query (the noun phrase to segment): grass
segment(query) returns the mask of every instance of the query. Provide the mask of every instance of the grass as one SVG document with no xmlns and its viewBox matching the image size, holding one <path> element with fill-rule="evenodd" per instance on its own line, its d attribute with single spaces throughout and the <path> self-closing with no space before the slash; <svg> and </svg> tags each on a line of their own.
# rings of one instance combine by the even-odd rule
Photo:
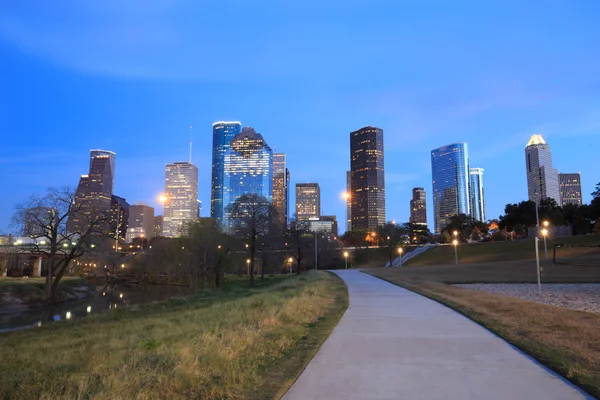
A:
<svg viewBox="0 0 600 400">
<path fill-rule="evenodd" d="M 224 289 L 148 305 L 133 306 L 102 315 L 92 316 L 80 321 L 59 323 L 33 330 L 0 335 L 0 398 L 22 399 L 39 398 L 75 399 L 126 398 L 149 399 L 163 398 L 174 399 L 258 399 L 279 398 L 301 372 L 333 328 L 347 307 L 348 299 L 346 287 L 340 279 L 326 272 L 312 272 L 298 276 L 270 277 L 265 284 L 253 289 L 247 288 L 247 281 L 229 279 Z"/>
<path fill-rule="evenodd" d="M 535 260 L 515 261 L 525 251 L 522 243 L 530 245 L 531 241 L 514 244 L 496 243 L 465 245 L 458 249 L 470 260 L 477 260 L 473 263 L 454 265 L 419 265 L 418 260 L 410 266 L 402 268 L 382 268 L 368 270 L 371 274 L 447 305 L 484 326 L 593 395 L 600 398 L 600 315 L 511 298 L 479 291 L 466 289 L 450 285 L 456 283 L 517 283 L 526 282 L 535 283 L 537 279 Z M 545 268 L 543 283 L 600 282 L 600 268 L 587 266 L 553 265 L 547 261 L 542 261 Z M 441 259 L 440 254 L 447 249 L 443 248 L 437 254 L 433 253 L 419 263 L 424 264 Z M 496 261 L 502 252 L 507 261 L 501 262 Z M 589 254 L 585 257 L 599 258 Z"/>
<path fill-rule="evenodd" d="M 0 277 L 0 309 L 4 306 L 9 306 L 17 301 L 24 305 L 37 306 L 44 304 L 46 298 L 44 288 L 45 278 L 41 277 L 33 278 L 22 278 Z M 71 288 L 84 286 L 88 284 L 84 279 L 76 277 L 63 277 L 59 283 L 59 289 L 69 292 Z M 4 305 L 5 300 L 10 302 Z"/>
</svg>

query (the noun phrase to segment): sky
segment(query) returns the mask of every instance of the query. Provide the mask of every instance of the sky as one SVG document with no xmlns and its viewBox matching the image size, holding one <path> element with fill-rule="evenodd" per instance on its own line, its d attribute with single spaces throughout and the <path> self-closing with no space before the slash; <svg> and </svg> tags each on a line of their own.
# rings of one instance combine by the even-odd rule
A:
<svg viewBox="0 0 600 400">
<path fill-rule="evenodd" d="M 212 122 L 233 120 L 255 128 L 277 152 L 286 152 L 293 185 L 298 182 L 319 182 L 323 215 L 337 215 L 342 231 L 345 218 L 345 171 L 349 169 L 350 132 L 369 124 L 384 129 L 387 220 L 407 221 L 412 187 L 426 188 L 429 226 L 433 228 L 430 150 L 450 143 L 468 142 L 471 167 L 483 167 L 488 219 L 503 215 L 504 205 L 527 199 L 524 148 L 531 134 L 541 133 L 552 148 L 554 166 L 561 172 L 581 172 L 585 203 L 600 179 L 600 23 L 600 3 L 596 0 L 562 1 L 353 1 L 300 1 L 90 0 L 60 0 L 49 2 L 26 0 L 0 4 L 0 234 L 16 230 L 9 224 L 16 204 L 51 186 L 76 186 L 80 175 L 88 173 L 90 148 L 116 151 L 115 194 L 126 198 L 129 203 L 146 202 L 162 212 L 157 196 L 164 191 L 165 164 L 189 159 L 189 126 L 193 126 L 193 161 L 199 168 L 199 194 L 205 217 L 210 211 Z"/>
</svg>

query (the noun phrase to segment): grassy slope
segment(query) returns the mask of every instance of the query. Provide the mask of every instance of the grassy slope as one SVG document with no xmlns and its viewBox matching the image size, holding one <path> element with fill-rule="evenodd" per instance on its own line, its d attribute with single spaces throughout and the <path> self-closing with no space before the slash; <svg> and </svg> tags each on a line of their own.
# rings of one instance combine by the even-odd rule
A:
<svg viewBox="0 0 600 400">
<path fill-rule="evenodd" d="M 0 335 L 0 398 L 137 398 L 141 399 L 180 398 L 222 399 L 231 398 L 275 398 L 283 393 L 313 356 L 347 307 L 348 297 L 345 284 L 338 278 L 323 271 L 279 279 L 272 278 L 263 288 L 247 289 L 239 282 L 229 283 L 226 289 L 184 299 L 174 299 L 161 303 L 129 308 L 71 323 L 60 323 L 34 330 Z"/>
<path fill-rule="evenodd" d="M 46 297 L 44 290 L 45 278 L 20 278 L 0 277 L 0 309 L 3 305 L 4 294 L 8 294 L 21 300 L 24 305 L 37 305 L 44 302 Z M 65 277 L 60 280 L 59 287 L 63 290 L 68 291 L 73 287 L 85 286 L 87 283 L 84 279 L 76 277 Z"/>
</svg>

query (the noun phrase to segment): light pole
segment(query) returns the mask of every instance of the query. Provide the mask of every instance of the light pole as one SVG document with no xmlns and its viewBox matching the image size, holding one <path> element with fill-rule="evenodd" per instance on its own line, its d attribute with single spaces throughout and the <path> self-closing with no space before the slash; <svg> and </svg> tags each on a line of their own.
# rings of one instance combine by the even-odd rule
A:
<svg viewBox="0 0 600 400">
<path fill-rule="evenodd" d="M 293 260 L 293 258 L 291 257 L 288 259 L 289 263 L 289 274 L 292 274 Z"/>
<path fill-rule="evenodd" d="M 403 251 L 403 250 L 400 246 L 400 248 L 398 248 L 398 251 L 400 259 L 400 267 L 404 266 L 403 265 L 402 255 Z"/>
<path fill-rule="evenodd" d="M 538 290 L 540 296 L 542 294 L 541 281 L 541 274 L 539 258 L 539 247 L 538 249 L 539 238 L 536 236 L 534 240 L 535 246 L 536 261 L 537 271 L 537 276 Z"/>
<path fill-rule="evenodd" d="M 454 239 L 453 242 L 454 247 L 455 251 L 455 264 L 458 265 L 458 261 L 457 250 L 458 240 Z"/>
<path fill-rule="evenodd" d="M 246 260 L 247 266 L 247 275 L 250 275 L 250 270 L 249 272 L 251 260 L 249 259 Z"/>
<path fill-rule="evenodd" d="M 544 227 L 541 231 L 542 234 L 544 239 L 545 253 L 546 259 L 548 259 L 547 241 L 546 239 L 549 232 L 548 228 L 549 224 L 549 222 L 547 221 L 543 221 L 543 225 Z"/>
<path fill-rule="evenodd" d="M 349 254 L 346 250 L 344 253 L 345 263 L 345 268 L 347 271 L 348 267 L 348 258 Z"/>
<path fill-rule="evenodd" d="M 140 251 L 143 251 L 144 247 L 144 235 L 142 232 L 141 237 L 141 244 Z"/>
</svg>

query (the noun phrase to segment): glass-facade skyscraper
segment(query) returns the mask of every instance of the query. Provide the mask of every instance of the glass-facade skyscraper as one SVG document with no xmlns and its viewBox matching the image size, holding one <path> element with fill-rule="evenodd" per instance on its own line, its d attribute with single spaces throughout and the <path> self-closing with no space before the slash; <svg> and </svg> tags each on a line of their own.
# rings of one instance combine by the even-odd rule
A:
<svg viewBox="0 0 600 400">
<path fill-rule="evenodd" d="M 552 156 L 549 145 L 547 144 L 542 135 L 534 134 L 530 139 L 525 148 L 528 191 L 528 200 L 537 202 L 549 198 L 553 198 L 560 207 L 561 201 L 559 186 L 558 171 L 552 167 Z"/>
<path fill-rule="evenodd" d="M 321 206 L 320 203 L 320 188 L 318 183 L 296 183 L 296 219 L 299 221 L 306 221 L 310 219 L 319 219 Z"/>
<path fill-rule="evenodd" d="M 469 176 L 470 178 L 470 188 L 469 186 L 470 201 L 471 217 L 475 220 L 483 222 L 486 222 L 486 217 L 484 189 L 484 182 L 483 180 L 484 168 L 470 168 Z"/>
<path fill-rule="evenodd" d="M 467 143 L 455 143 L 435 149 L 431 151 L 432 178 L 434 211 L 434 232 L 439 233 L 444 229 L 449 222 L 451 217 L 457 214 L 463 214 L 470 215 L 469 192 L 469 175 L 468 148 Z"/>
<path fill-rule="evenodd" d="M 386 222 L 385 195 L 384 157 L 383 138 L 383 130 L 372 126 L 368 126 L 350 133 L 351 177 L 351 190 L 350 194 L 352 223 L 351 227 L 353 231 L 375 230 Z"/>
<path fill-rule="evenodd" d="M 427 225 L 426 200 L 426 193 L 424 188 L 417 187 L 412 189 L 412 198 L 410 201 L 410 217 L 409 222 L 414 224 Z"/>
<path fill-rule="evenodd" d="M 213 144 L 211 194 L 211 217 L 222 223 L 224 212 L 223 194 L 224 178 L 224 165 L 225 154 L 229 148 L 232 138 L 241 133 L 241 123 L 236 121 L 230 122 L 221 121 L 213 123 Z"/>
<path fill-rule="evenodd" d="M 224 156 L 223 204 L 223 226 L 228 230 L 234 229 L 230 214 L 227 210 L 228 205 L 232 204 L 241 196 L 245 194 L 253 194 L 265 197 L 268 201 L 272 203 L 273 189 L 273 151 L 264 140 L 263 136 L 250 127 L 244 127 L 240 133 L 232 138 Z"/>
<path fill-rule="evenodd" d="M 273 155 L 273 205 L 277 213 L 276 217 L 279 224 L 283 228 L 287 227 L 289 219 L 289 191 L 290 173 L 286 165 L 286 154 L 282 153 L 277 153 Z"/>
<path fill-rule="evenodd" d="M 182 234 L 182 230 L 185 224 L 197 220 L 198 216 L 198 168 L 190 162 L 173 162 L 175 163 L 166 165 L 165 178 L 165 190 L 164 194 L 166 199 L 163 208 L 163 237 L 176 237 Z"/>
</svg>

